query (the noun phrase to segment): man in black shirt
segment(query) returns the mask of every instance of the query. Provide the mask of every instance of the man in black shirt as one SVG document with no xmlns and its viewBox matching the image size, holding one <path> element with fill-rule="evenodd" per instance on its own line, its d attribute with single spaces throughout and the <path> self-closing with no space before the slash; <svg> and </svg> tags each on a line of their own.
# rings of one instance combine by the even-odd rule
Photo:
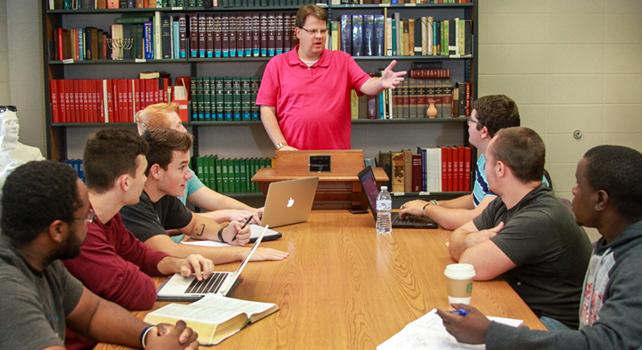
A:
<svg viewBox="0 0 642 350">
<path fill-rule="evenodd" d="M 569 327 L 578 328 L 578 309 L 584 276 L 591 253 L 591 247 L 586 233 L 577 225 L 571 212 L 541 182 L 544 167 L 545 151 L 542 139 L 532 129 L 515 127 L 500 130 L 490 143 L 486 151 L 486 174 L 491 190 L 499 196 L 478 217 L 462 226 L 453 232 L 450 239 L 449 250 L 452 258 L 463 263 L 469 263 L 475 266 L 477 280 L 489 280 L 503 274 L 507 281 L 549 328 L 560 327 L 559 321 Z"/>
</svg>

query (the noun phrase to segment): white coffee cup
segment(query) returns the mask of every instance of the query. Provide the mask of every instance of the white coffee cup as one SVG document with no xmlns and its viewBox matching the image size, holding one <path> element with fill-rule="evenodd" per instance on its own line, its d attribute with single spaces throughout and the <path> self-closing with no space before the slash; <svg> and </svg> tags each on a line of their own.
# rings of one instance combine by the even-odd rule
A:
<svg viewBox="0 0 642 350">
<path fill-rule="evenodd" d="M 469 264 L 451 264 L 446 266 L 444 273 L 447 279 L 448 299 L 449 304 L 457 303 L 470 304 L 473 284 L 473 278 L 475 277 L 476 273 L 473 265 Z"/>
</svg>

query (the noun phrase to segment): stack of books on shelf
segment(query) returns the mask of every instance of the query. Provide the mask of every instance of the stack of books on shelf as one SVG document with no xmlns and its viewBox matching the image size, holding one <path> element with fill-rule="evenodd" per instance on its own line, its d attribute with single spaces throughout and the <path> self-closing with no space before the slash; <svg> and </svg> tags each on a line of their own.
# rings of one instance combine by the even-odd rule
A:
<svg viewBox="0 0 642 350">
<path fill-rule="evenodd" d="M 472 89 L 470 82 L 459 82 L 452 84 L 449 68 L 417 68 L 410 69 L 404 82 L 394 90 L 385 90 L 376 96 L 358 96 L 353 90 L 351 100 L 351 113 L 352 119 L 398 119 L 421 118 L 447 118 L 465 116 L 469 116 L 471 111 Z"/>
<path fill-rule="evenodd" d="M 366 56 L 438 56 L 454 58 L 465 57 L 472 57 L 473 29 L 471 20 L 457 18 L 447 19 L 437 19 L 432 16 L 402 19 L 400 12 L 394 12 L 390 18 L 383 15 L 355 14 L 347 14 L 341 15 L 339 21 L 331 21 L 332 37 L 330 41 L 332 49 L 339 49 L 356 57 Z"/>
<path fill-rule="evenodd" d="M 50 98 L 53 123 L 133 123 L 135 113 L 151 104 L 169 101 L 169 78 L 162 78 L 158 79 L 105 79 L 91 80 L 87 79 L 77 80 L 66 79 L 60 80 L 54 79 L 50 81 Z"/>
<path fill-rule="evenodd" d="M 175 9 L 190 8 L 205 8 L 228 7 L 263 6 L 297 6 L 306 4 L 321 3 L 326 3 L 325 0 L 258 0 L 49 0 L 49 10 L 55 10 L 59 9 L 68 10 L 80 10 L 109 9 L 142 8 L 171 8 Z"/>
<path fill-rule="evenodd" d="M 414 155 L 411 150 L 404 150 L 397 152 L 379 152 L 378 165 L 384 169 L 390 178 L 389 188 L 394 192 L 404 193 L 419 192 L 469 192 L 471 188 L 471 163 L 472 151 L 470 147 L 464 146 L 443 146 L 426 148 L 418 147 Z"/>
<path fill-rule="evenodd" d="M 194 169 L 204 185 L 216 191 L 223 193 L 255 193 L 259 192 L 257 185 L 251 181 L 252 176 L 261 168 L 267 168 L 271 167 L 271 158 L 220 158 L 216 155 L 205 155 L 192 158 L 192 169 Z"/>
<path fill-rule="evenodd" d="M 258 78 L 231 77 L 191 78 L 191 121 L 238 121 L 259 120 L 259 107 L 255 103 L 260 81 Z"/>
</svg>

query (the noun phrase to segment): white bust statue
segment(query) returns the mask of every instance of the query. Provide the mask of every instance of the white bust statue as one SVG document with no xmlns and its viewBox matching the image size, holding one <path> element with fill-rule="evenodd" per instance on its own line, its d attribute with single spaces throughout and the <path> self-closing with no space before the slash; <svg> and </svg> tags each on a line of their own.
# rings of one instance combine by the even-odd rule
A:
<svg viewBox="0 0 642 350">
<path fill-rule="evenodd" d="M 13 106 L 0 106 L 0 187 L 6 178 L 14 169 L 23 164 L 35 160 L 43 160 L 44 158 L 38 148 L 22 144 L 18 141 L 19 137 L 19 121 L 17 115 L 17 109 Z"/>
</svg>

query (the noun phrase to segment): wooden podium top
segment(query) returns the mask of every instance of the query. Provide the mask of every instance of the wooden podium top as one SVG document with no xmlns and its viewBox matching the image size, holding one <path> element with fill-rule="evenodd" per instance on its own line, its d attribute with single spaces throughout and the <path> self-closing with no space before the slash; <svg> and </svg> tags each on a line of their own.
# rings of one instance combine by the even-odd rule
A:
<svg viewBox="0 0 642 350">
<path fill-rule="evenodd" d="M 298 175 L 279 173 L 275 168 L 263 168 L 258 170 L 256 174 L 252 177 L 252 181 L 259 183 L 271 182 L 294 179 L 294 178 L 312 176 L 318 176 L 320 182 L 351 182 L 358 181 L 358 173 L 363 167 L 356 171 L 358 172 L 351 175 L 337 175 L 318 173 L 308 173 L 305 175 Z M 388 182 L 388 177 L 383 168 L 373 168 L 376 181 L 379 182 Z"/>
<path fill-rule="evenodd" d="M 273 163 L 273 168 L 278 175 L 303 176 L 356 176 L 363 167 L 364 159 L 362 150 L 305 150 L 301 151 L 277 151 Z"/>
</svg>

